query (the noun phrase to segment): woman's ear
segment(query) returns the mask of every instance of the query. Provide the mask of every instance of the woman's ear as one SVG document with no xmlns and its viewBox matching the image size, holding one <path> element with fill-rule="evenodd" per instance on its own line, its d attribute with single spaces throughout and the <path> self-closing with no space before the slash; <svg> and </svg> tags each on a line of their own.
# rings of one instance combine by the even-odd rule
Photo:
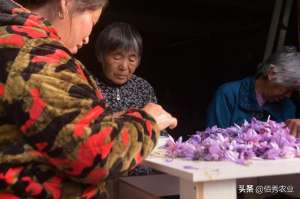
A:
<svg viewBox="0 0 300 199">
<path fill-rule="evenodd" d="M 103 66 L 104 60 L 104 55 L 99 53 L 96 55 L 96 57 L 99 63 L 101 63 Z"/>
<path fill-rule="evenodd" d="M 135 68 L 138 68 L 141 63 L 141 57 L 142 56 L 138 57 L 137 67 Z"/>
<path fill-rule="evenodd" d="M 275 67 L 272 63 L 269 68 L 267 70 L 267 77 L 269 81 L 270 79 L 270 81 L 275 79 L 276 78 L 275 75 L 276 74 L 275 71 Z"/>
<path fill-rule="evenodd" d="M 64 19 L 65 17 L 69 15 L 71 9 L 72 1 L 74 0 L 60 0 L 58 11 L 58 15 L 60 19 Z"/>
</svg>

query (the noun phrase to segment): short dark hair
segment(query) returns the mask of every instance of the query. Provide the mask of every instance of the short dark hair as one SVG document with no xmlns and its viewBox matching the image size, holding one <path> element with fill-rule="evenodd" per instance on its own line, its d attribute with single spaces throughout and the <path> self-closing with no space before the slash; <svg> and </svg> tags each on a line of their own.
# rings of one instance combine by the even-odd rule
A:
<svg viewBox="0 0 300 199">
<path fill-rule="evenodd" d="M 127 23 L 121 22 L 115 22 L 105 27 L 100 33 L 97 37 L 96 42 L 95 51 L 97 59 L 101 62 L 103 61 L 103 57 L 108 53 L 113 51 L 119 49 L 126 51 L 128 51 L 133 50 L 141 59 L 143 44 L 142 38 L 138 30 Z"/>
<path fill-rule="evenodd" d="M 109 0 L 75 0 L 76 4 L 76 10 L 84 11 L 85 10 L 94 10 L 101 7 L 105 7 L 108 1 Z M 14 0 L 23 6 L 25 7 L 32 8 L 38 8 L 43 6 L 47 4 L 48 3 L 55 1 L 55 2 L 58 0 Z"/>
</svg>

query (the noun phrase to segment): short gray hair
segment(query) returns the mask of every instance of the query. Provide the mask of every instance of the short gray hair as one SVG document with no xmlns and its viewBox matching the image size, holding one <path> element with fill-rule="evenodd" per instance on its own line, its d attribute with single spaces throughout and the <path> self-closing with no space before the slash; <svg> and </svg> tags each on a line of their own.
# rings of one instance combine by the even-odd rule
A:
<svg viewBox="0 0 300 199">
<path fill-rule="evenodd" d="M 102 62 L 104 57 L 110 52 L 119 49 L 123 51 L 128 51 L 132 50 L 133 51 L 137 54 L 139 59 L 141 58 L 143 47 L 143 43 L 142 38 L 140 34 L 137 29 L 127 23 L 121 22 L 115 22 L 107 26 L 101 31 L 96 40 L 95 53 L 97 58 L 99 62 Z"/>
<path fill-rule="evenodd" d="M 273 82 L 287 87 L 295 87 L 300 88 L 300 54 L 296 49 L 295 47 L 291 46 L 285 46 L 284 48 L 276 52 L 269 57 L 262 65 L 260 69 L 260 72 L 262 76 L 266 75 L 269 68 L 273 66 L 274 75 L 274 79 L 272 79 Z"/>
</svg>

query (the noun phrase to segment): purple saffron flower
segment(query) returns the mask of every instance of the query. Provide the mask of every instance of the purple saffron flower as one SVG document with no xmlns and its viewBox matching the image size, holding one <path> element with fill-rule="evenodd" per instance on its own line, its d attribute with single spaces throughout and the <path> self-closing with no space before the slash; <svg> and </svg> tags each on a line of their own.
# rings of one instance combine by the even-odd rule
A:
<svg viewBox="0 0 300 199">
<path fill-rule="evenodd" d="M 178 157 L 193 160 L 205 160 L 209 161 L 224 160 L 228 160 L 240 164 L 247 164 L 247 161 L 253 159 L 270 159 L 287 158 L 300 157 L 300 139 L 290 134 L 289 130 L 284 123 L 278 123 L 269 119 L 265 123 L 254 118 L 249 122 L 245 121 L 244 124 L 240 126 L 235 124 L 234 126 L 228 128 L 222 129 L 215 126 L 208 128 L 204 131 L 198 131 L 187 140 L 184 142 L 181 137 L 176 141 L 170 136 L 164 147 L 166 150 L 166 156 L 173 158 Z"/>
</svg>

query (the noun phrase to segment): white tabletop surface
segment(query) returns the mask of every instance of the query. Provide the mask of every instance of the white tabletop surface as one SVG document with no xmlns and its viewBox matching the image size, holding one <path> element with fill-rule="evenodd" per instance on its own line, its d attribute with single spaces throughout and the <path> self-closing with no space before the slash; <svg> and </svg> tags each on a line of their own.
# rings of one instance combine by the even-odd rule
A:
<svg viewBox="0 0 300 199">
<path fill-rule="evenodd" d="M 228 161 L 193 161 L 181 159 L 175 159 L 171 160 L 164 157 L 162 149 L 156 148 L 148 158 L 144 161 L 144 165 L 150 166 L 152 168 L 177 177 L 185 179 L 189 181 L 196 182 L 201 182 L 221 180 L 230 179 L 247 178 L 251 177 L 270 176 L 300 173 L 300 158 L 285 159 L 273 160 L 251 160 L 248 165 L 241 165 Z M 159 147 L 162 143 L 160 140 Z"/>
</svg>

